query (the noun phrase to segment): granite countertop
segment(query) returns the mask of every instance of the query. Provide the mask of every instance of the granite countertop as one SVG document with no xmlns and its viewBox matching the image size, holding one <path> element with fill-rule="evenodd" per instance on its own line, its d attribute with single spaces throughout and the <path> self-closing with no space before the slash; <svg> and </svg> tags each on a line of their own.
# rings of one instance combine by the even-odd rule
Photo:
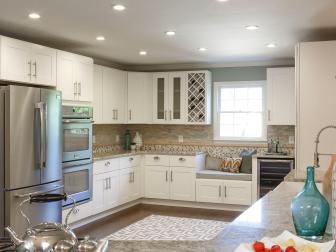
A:
<svg viewBox="0 0 336 252">
<path fill-rule="evenodd" d="M 238 217 L 219 234 L 214 240 L 208 241 L 109 241 L 110 251 L 117 251 L 124 252 L 128 251 L 157 252 L 184 252 L 188 251 L 213 252 L 232 252 L 242 243 L 252 242 L 266 236 L 274 237 L 279 235 L 285 230 L 295 233 L 291 215 L 290 205 L 293 198 L 297 194 L 301 187 L 291 183 L 282 182 L 277 188 L 255 203 Z M 331 240 L 331 236 L 326 235 L 325 240 Z"/>
<path fill-rule="evenodd" d="M 195 156 L 203 153 L 201 152 L 170 152 L 150 151 L 128 151 L 122 150 L 120 151 L 110 152 L 99 154 L 94 154 L 94 156 L 93 160 L 96 161 L 108 159 L 123 157 L 126 157 L 136 155 L 150 154 L 153 155 L 168 155 L 187 156 Z"/>
</svg>

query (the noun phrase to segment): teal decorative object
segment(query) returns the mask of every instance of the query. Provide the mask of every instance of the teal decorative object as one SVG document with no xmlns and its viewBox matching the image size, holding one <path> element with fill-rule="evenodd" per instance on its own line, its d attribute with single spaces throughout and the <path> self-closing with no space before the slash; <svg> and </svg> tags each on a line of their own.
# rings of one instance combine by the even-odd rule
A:
<svg viewBox="0 0 336 252">
<path fill-rule="evenodd" d="M 124 135 L 124 150 L 131 150 L 131 135 L 129 130 L 126 130 L 125 134 Z"/>
<path fill-rule="evenodd" d="M 307 177 L 305 185 L 302 192 L 299 193 L 293 200 L 291 205 L 292 215 L 294 223 L 295 228 L 298 235 L 304 238 L 311 240 L 321 239 L 324 235 L 328 220 L 329 214 L 329 205 L 327 201 L 322 194 L 321 194 L 316 186 L 314 178 L 315 173 L 314 167 L 307 167 Z"/>
</svg>

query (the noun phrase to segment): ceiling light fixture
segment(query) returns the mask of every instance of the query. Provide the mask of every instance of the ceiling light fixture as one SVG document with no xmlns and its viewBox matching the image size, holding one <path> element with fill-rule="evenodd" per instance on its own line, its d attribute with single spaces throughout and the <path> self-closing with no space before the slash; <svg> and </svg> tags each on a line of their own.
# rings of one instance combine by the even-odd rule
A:
<svg viewBox="0 0 336 252">
<path fill-rule="evenodd" d="M 176 34 L 176 32 L 171 30 L 170 31 L 166 31 L 165 34 L 168 36 L 175 36 Z"/>
<path fill-rule="evenodd" d="M 98 36 L 97 35 L 96 40 L 100 41 L 104 41 L 105 39 L 105 37 L 103 36 Z"/>
<path fill-rule="evenodd" d="M 29 18 L 34 19 L 39 19 L 41 16 L 37 13 L 31 13 L 27 16 L 29 16 Z"/>
<path fill-rule="evenodd" d="M 228 2 L 230 0 L 216 0 L 219 2 Z"/>
<path fill-rule="evenodd" d="M 204 52 L 208 50 L 209 49 L 205 47 L 201 47 L 197 49 L 200 50 L 198 51 Z"/>
<path fill-rule="evenodd" d="M 122 11 L 126 9 L 126 7 L 125 6 L 120 4 L 117 4 L 113 6 L 113 9 L 118 11 Z"/>
<path fill-rule="evenodd" d="M 140 51 L 139 54 L 143 56 L 148 54 L 147 53 L 146 51 L 145 51 Z"/>
<path fill-rule="evenodd" d="M 252 31 L 260 29 L 259 28 L 259 26 L 255 25 L 247 25 L 249 26 L 245 26 L 245 29 Z"/>
<path fill-rule="evenodd" d="M 266 46 L 269 48 L 275 48 L 277 45 L 274 43 L 268 43 Z"/>
</svg>

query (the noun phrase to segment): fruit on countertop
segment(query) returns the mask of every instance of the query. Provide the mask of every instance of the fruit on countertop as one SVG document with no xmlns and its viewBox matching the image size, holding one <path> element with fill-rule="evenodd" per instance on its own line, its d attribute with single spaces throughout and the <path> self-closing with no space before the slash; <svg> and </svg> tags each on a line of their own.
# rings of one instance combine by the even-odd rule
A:
<svg viewBox="0 0 336 252">
<path fill-rule="evenodd" d="M 278 244 L 274 245 L 270 248 L 267 248 L 263 242 L 258 241 L 254 242 L 253 247 L 254 252 L 321 252 L 318 248 L 313 245 L 309 244 L 301 245 L 303 246 L 298 246 L 293 239 L 289 239 L 289 240 L 282 244 Z"/>
<path fill-rule="evenodd" d="M 255 252 L 264 252 L 265 250 L 265 248 L 264 243 L 256 241 L 253 245 L 253 248 Z"/>
<path fill-rule="evenodd" d="M 290 246 L 286 248 L 285 252 L 297 252 L 297 250 L 292 246 Z"/>
<path fill-rule="evenodd" d="M 278 245 L 274 245 L 272 246 L 270 251 L 273 252 L 282 252 L 282 250 L 280 246 Z"/>
</svg>

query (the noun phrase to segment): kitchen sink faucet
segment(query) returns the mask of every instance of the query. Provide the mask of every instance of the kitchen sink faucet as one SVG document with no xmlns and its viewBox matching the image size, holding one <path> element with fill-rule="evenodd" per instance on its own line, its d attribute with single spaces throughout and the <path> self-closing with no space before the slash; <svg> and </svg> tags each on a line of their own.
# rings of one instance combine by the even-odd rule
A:
<svg viewBox="0 0 336 252">
<path fill-rule="evenodd" d="M 318 168 L 319 166 L 320 168 L 319 161 L 319 156 L 321 155 L 330 156 L 334 154 L 326 153 L 319 153 L 318 151 L 318 147 L 320 140 L 320 136 L 323 131 L 331 128 L 336 129 L 336 126 L 332 125 L 328 125 L 328 126 L 322 128 L 318 133 L 315 140 L 315 144 L 314 161 L 314 167 Z"/>
</svg>

